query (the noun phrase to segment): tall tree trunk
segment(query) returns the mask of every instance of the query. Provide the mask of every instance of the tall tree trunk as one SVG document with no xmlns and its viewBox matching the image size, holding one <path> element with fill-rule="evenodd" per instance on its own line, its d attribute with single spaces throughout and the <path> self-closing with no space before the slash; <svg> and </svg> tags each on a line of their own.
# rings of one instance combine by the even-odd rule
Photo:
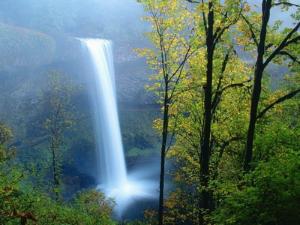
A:
<svg viewBox="0 0 300 225">
<path fill-rule="evenodd" d="M 163 128 L 162 135 L 161 154 L 161 161 L 160 176 L 160 180 L 159 199 L 159 209 L 158 213 L 159 225 L 163 225 L 164 221 L 163 219 L 164 215 L 164 189 L 165 169 L 165 161 L 167 145 L 168 134 L 169 116 L 169 104 L 168 89 L 168 85 L 166 82 L 165 89 L 164 103 L 163 120 Z"/>
<path fill-rule="evenodd" d="M 59 188 L 60 183 L 59 178 L 59 174 L 57 162 L 57 154 L 56 156 L 57 148 L 58 148 L 56 144 L 56 140 L 52 140 L 51 146 L 52 156 L 52 160 L 53 178 L 53 191 L 55 195 L 55 200 L 58 201 L 59 201 L 59 194 L 57 189 Z"/>
<path fill-rule="evenodd" d="M 204 88 L 205 99 L 204 102 L 204 122 L 203 137 L 201 142 L 200 167 L 200 182 L 202 187 L 200 205 L 201 209 L 206 211 L 210 209 L 210 194 L 208 190 L 209 176 L 209 171 L 210 149 L 211 126 L 212 112 L 212 87 L 213 67 L 214 45 L 213 31 L 214 17 L 213 4 L 211 1 L 209 4 L 208 23 L 206 39 L 207 54 L 206 57 L 207 59 L 206 84 Z M 201 218 L 200 223 L 205 224 L 204 218 Z"/>
<path fill-rule="evenodd" d="M 255 134 L 255 128 L 256 124 L 258 107 L 261 93 L 261 87 L 262 79 L 264 71 L 264 59 L 266 40 L 267 30 L 267 26 L 269 21 L 270 15 L 270 11 L 272 4 L 272 0 L 263 0 L 262 5 L 262 24 L 260 34 L 260 38 L 257 50 L 257 58 L 255 68 L 254 80 L 254 84 L 252 92 L 251 103 L 250 116 L 248 129 L 247 136 L 246 150 L 245 155 L 244 165 L 244 169 L 246 172 L 250 170 L 253 153 L 253 145 Z"/>
</svg>

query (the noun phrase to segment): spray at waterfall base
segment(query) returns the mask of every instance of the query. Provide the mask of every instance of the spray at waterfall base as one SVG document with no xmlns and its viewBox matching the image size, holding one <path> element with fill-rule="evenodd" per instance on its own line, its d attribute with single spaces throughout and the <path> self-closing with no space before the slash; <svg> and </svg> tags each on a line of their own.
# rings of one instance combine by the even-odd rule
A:
<svg viewBox="0 0 300 225">
<path fill-rule="evenodd" d="M 158 185 L 154 182 L 148 181 L 140 181 L 128 180 L 128 181 L 119 187 L 104 187 L 100 184 L 96 189 L 104 193 L 108 198 L 112 198 L 114 201 L 116 205 L 115 204 L 114 213 L 115 211 L 117 217 L 121 217 L 128 207 L 138 201 L 144 200 L 148 200 L 147 199 L 152 201 L 156 199 L 157 195 L 155 192 L 155 187 Z"/>
</svg>

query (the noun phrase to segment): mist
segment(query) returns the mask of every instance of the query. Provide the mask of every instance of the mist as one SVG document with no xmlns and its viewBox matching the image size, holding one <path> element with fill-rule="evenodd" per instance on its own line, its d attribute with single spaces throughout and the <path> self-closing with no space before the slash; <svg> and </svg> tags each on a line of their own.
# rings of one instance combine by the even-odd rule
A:
<svg viewBox="0 0 300 225">
<path fill-rule="evenodd" d="M 281 206 L 291 202 L 290 209 L 294 208 L 293 199 L 280 196 L 283 189 L 295 181 L 281 178 L 293 176 L 299 166 L 293 160 L 299 142 L 297 113 L 299 86 L 299 58 L 299 32 L 294 30 L 293 36 L 288 36 L 284 45 L 280 41 L 288 28 L 294 27 L 299 18 L 292 18 L 297 9 L 291 6 L 286 12 L 279 7 L 269 9 L 271 17 L 266 27 L 252 15 L 261 11 L 261 0 L 246 1 L 251 5 L 241 10 L 238 2 L 222 0 L 220 5 L 207 1 L 202 2 L 208 8 L 214 5 L 209 13 L 186 1 L 183 5 L 176 5 L 176 1 L 148 1 L 155 6 L 148 8 L 137 0 L 0 0 L 0 224 L 13 219 L 13 224 L 33 216 L 33 223 L 49 225 L 52 218 L 58 224 L 103 224 L 126 224 L 136 220 L 138 224 L 156 224 L 158 216 L 162 225 L 164 215 L 168 224 L 204 224 L 215 220 L 214 216 L 219 214 L 221 222 L 234 221 L 245 214 L 245 221 L 261 221 L 255 218 L 258 209 L 268 216 L 265 210 L 285 213 Z M 266 209 L 273 201 L 268 194 L 271 186 L 279 196 L 278 210 Z M 277 20 L 283 20 L 278 29 L 271 29 Z M 251 146 L 251 159 L 244 158 Z M 142 58 L 136 49 L 146 49 Z M 146 23 L 144 16 L 151 17 Z"/>
</svg>

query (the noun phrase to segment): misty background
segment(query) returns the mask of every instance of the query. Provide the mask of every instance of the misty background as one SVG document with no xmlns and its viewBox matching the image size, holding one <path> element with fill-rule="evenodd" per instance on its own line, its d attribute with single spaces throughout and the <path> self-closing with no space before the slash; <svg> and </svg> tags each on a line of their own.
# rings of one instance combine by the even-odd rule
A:
<svg viewBox="0 0 300 225">
<path fill-rule="evenodd" d="M 77 38 L 99 38 L 112 40 L 114 44 L 114 57 L 116 74 L 117 93 L 123 140 L 129 169 L 130 168 L 154 159 L 150 156 L 157 157 L 158 136 L 152 128 L 152 120 L 157 117 L 159 110 L 154 104 L 153 96 L 146 92 L 144 87 L 148 79 L 149 72 L 144 59 L 138 58 L 134 51 L 135 48 L 146 47 L 148 43 L 143 35 L 149 26 L 142 21 L 143 9 L 135 0 L 110 1 L 96 0 L 19 0 L 15 1 L 4 0 L 0 2 L 0 75 L 0 119 L 13 129 L 14 135 L 14 145 L 17 149 L 17 158 L 22 166 L 34 167 L 27 162 L 36 161 L 35 168 L 42 168 L 42 163 L 46 163 L 47 138 L 43 129 L 43 119 L 49 110 L 45 104 L 45 95 L 51 92 L 49 85 L 49 73 L 56 71 L 64 75 L 65 79 L 77 87 L 77 91 L 73 95 L 71 99 L 77 118 L 75 129 L 69 131 L 65 145 L 66 151 L 64 158 L 63 173 L 68 192 L 72 194 L 81 189 L 95 185 L 95 142 L 93 132 L 91 106 L 89 101 L 88 90 L 89 59 Z"/>
</svg>

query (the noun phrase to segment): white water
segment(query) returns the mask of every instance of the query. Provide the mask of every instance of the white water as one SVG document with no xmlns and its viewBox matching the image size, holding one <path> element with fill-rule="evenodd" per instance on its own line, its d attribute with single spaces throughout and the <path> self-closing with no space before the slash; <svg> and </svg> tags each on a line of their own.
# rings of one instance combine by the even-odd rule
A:
<svg viewBox="0 0 300 225">
<path fill-rule="evenodd" d="M 96 96 L 97 107 L 95 115 L 97 139 L 96 141 L 98 150 L 100 150 L 99 155 L 100 170 L 98 179 L 102 184 L 104 189 L 111 189 L 122 185 L 127 182 L 127 175 L 120 128 L 118 114 L 115 89 L 114 67 L 113 62 L 112 45 L 110 41 L 98 39 L 85 39 L 81 41 L 87 46 L 95 71 L 94 85 L 96 89 L 95 98 Z"/>
<path fill-rule="evenodd" d="M 120 215 L 126 207 L 132 200 L 133 197 L 152 197 L 154 196 L 148 193 L 153 191 L 153 186 L 150 182 L 133 179 L 129 179 L 127 175 L 125 160 L 122 142 L 118 113 L 116 97 L 115 82 L 112 47 L 111 41 L 98 39 L 79 39 L 87 49 L 94 68 L 94 72 L 92 94 L 94 101 L 94 125 L 96 137 L 96 141 L 99 167 L 97 172 L 98 176 L 99 188 L 107 195 L 114 198 L 117 205 L 116 211 Z"/>
</svg>

